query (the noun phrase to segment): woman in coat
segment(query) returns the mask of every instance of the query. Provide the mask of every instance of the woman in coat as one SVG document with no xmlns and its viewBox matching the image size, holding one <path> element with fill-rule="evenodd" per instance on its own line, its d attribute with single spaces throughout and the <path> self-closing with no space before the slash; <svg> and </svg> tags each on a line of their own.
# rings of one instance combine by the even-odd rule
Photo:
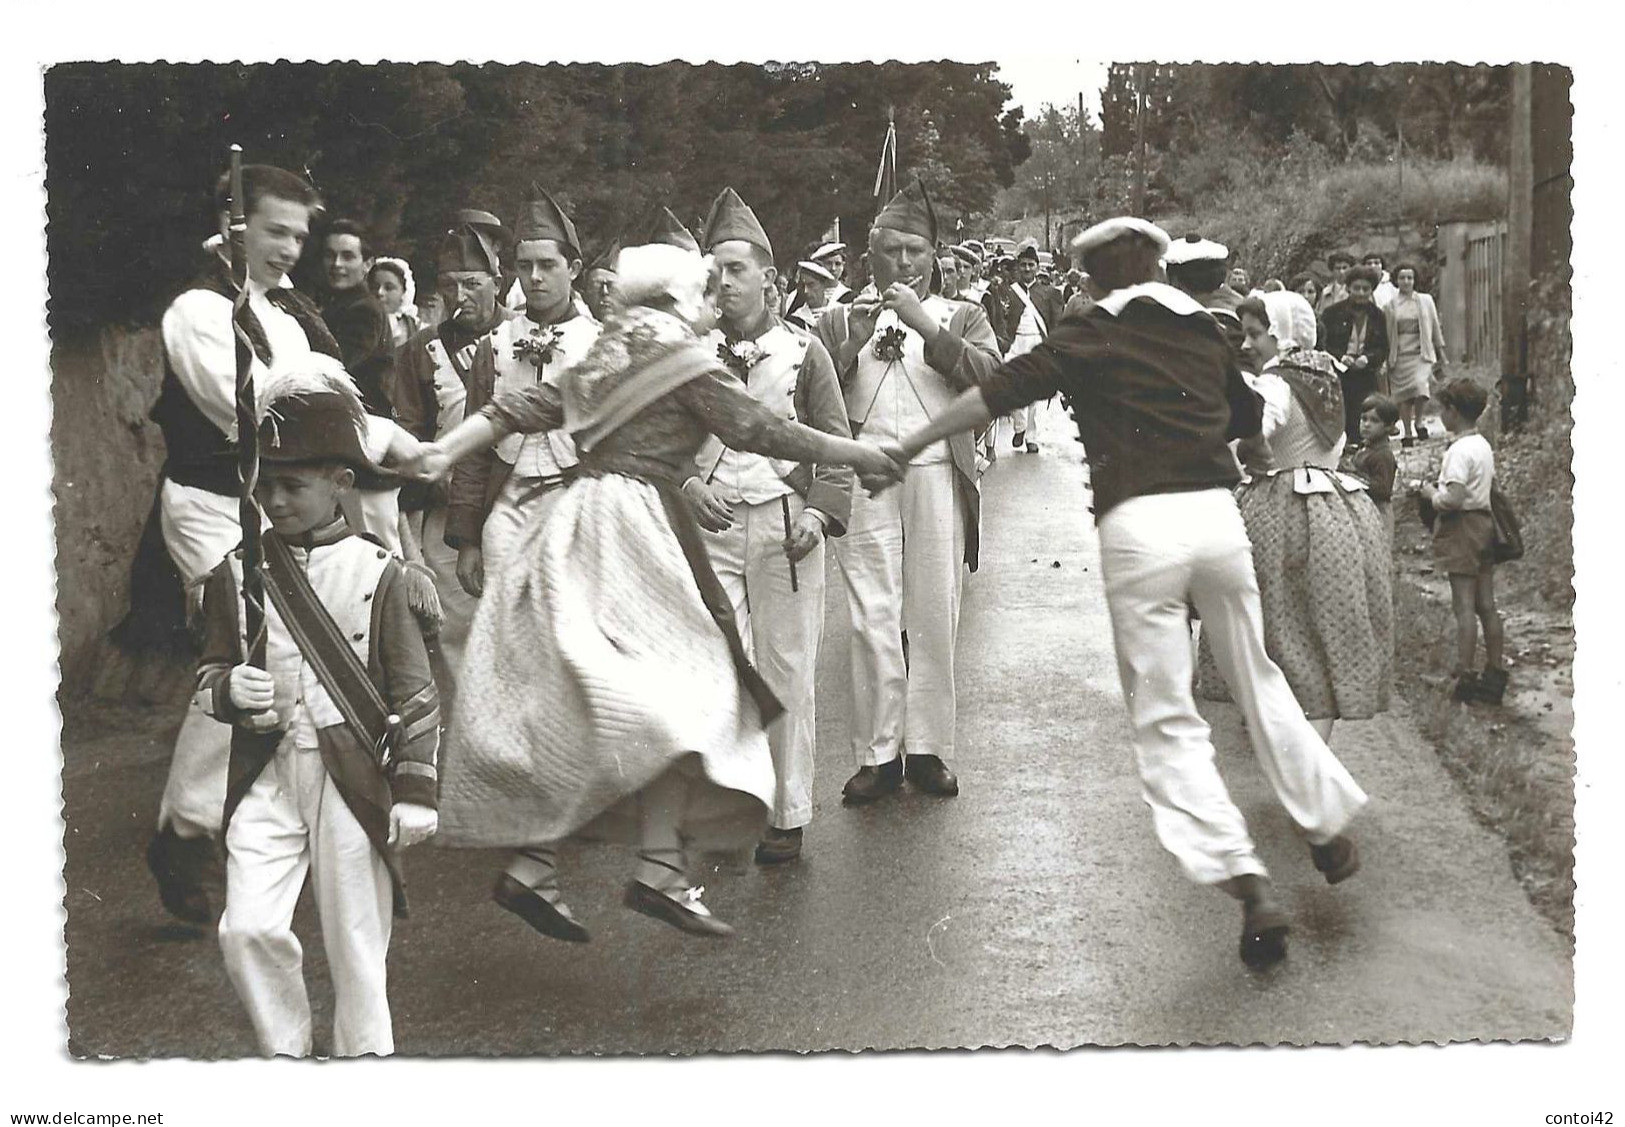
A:
<svg viewBox="0 0 1625 1127">
<path fill-rule="evenodd" d="M 1437 370 L 1441 374 L 1446 365 L 1445 343 L 1436 306 L 1431 295 L 1416 290 L 1417 272 L 1415 265 L 1403 262 L 1393 271 L 1397 292 L 1383 309 L 1389 335 L 1387 366 L 1391 396 L 1399 405 L 1403 430 L 1402 447 L 1413 447 L 1417 438 L 1429 437 L 1421 423 L 1421 411 L 1431 392 L 1432 380 Z"/>
<path fill-rule="evenodd" d="M 1346 279 L 1349 297 L 1326 308 L 1322 318 L 1322 336 L 1319 347 L 1338 362 L 1343 394 L 1346 438 L 1351 445 L 1360 442 L 1359 423 L 1362 402 L 1381 386 L 1379 379 L 1389 354 L 1388 326 L 1382 310 L 1373 302 L 1372 296 L 1380 277 L 1369 268 L 1363 266 L 1349 270 Z"/>
</svg>

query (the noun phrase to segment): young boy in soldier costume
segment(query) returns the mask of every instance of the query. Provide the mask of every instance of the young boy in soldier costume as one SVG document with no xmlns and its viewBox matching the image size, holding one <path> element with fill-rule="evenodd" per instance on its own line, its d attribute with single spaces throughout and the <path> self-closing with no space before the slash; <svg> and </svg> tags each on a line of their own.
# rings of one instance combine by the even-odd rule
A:
<svg viewBox="0 0 1625 1127">
<path fill-rule="evenodd" d="M 384 967 L 394 914 L 405 914 L 396 853 L 436 832 L 438 700 L 422 635 L 407 600 L 402 565 L 374 540 L 353 535 L 339 508 L 346 493 L 374 472 L 360 442 L 367 418 L 353 386 L 333 365 L 312 361 L 276 378 L 263 392 L 260 429 L 261 473 L 254 493 L 271 526 L 266 533 L 265 670 L 245 663 L 242 550 L 231 553 L 209 578 L 204 597 L 205 643 L 198 678 L 198 704 L 215 719 L 235 725 L 223 817 L 227 858 L 226 903 L 218 931 L 228 974 L 248 1012 L 264 1054 L 308 1055 L 312 1048 L 311 1014 L 291 918 L 309 873 L 336 995 L 332 1053 L 343 1056 L 394 1052 Z"/>
</svg>

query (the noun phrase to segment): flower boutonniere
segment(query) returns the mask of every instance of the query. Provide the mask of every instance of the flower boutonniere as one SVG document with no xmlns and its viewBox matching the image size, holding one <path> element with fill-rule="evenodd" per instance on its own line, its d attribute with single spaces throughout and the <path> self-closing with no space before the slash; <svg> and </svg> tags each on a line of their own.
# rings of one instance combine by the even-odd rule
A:
<svg viewBox="0 0 1625 1127">
<path fill-rule="evenodd" d="M 538 368 L 550 363 L 554 358 L 559 341 L 559 334 L 552 326 L 532 328 L 529 334 L 516 340 L 513 352 L 514 358 L 527 360 Z"/>
<path fill-rule="evenodd" d="M 766 356 L 766 352 L 755 341 L 743 340 L 732 342 L 724 340 L 718 344 L 718 355 L 729 370 L 739 377 L 742 381 L 746 379 L 751 368 Z"/>
<path fill-rule="evenodd" d="M 888 363 L 899 362 L 903 358 L 906 335 L 902 327 L 893 325 L 882 330 L 876 336 L 873 348 L 875 356 Z"/>
</svg>

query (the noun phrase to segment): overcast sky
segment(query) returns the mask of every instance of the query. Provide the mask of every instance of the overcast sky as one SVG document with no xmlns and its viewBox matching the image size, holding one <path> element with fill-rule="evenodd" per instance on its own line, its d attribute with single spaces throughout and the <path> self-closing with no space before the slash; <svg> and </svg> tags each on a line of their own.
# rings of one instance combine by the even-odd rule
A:
<svg viewBox="0 0 1625 1127">
<path fill-rule="evenodd" d="M 1101 90 L 1106 81 L 1109 63 L 1054 56 L 1008 56 L 997 60 L 998 78 L 1012 87 L 1012 102 L 1023 107 L 1027 119 L 1035 119 L 1044 103 L 1060 106 L 1075 105 L 1079 92 L 1083 93 L 1085 107 L 1098 123 Z"/>
</svg>

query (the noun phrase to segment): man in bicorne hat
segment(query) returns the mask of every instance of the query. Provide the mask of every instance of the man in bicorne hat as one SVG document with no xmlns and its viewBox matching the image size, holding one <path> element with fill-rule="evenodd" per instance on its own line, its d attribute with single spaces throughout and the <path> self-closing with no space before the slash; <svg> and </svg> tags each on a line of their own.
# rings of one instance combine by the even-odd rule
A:
<svg viewBox="0 0 1625 1127">
<path fill-rule="evenodd" d="M 695 473 L 682 486 L 704 530 L 712 565 L 731 602 L 748 653 L 784 707 L 784 714 L 767 729 L 777 782 L 768 830 L 755 855 L 759 864 L 789 861 L 800 855 L 804 828 L 810 821 L 815 750 L 815 671 L 823 621 L 825 582 L 824 537 L 842 535 L 851 511 L 852 473 L 844 466 L 786 462 L 728 448 L 713 437 L 696 453 Z M 719 326 L 713 338 L 725 364 L 749 393 L 775 415 L 845 438 L 851 437 L 844 403 L 831 359 L 818 339 L 777 319 L 766 302 L 776 274 L 771 243 L 754 213 L 731 188 L 725 188 L 713 204 L 703 232 L 704 249 L 713 256 L 720 274 Z"/>
<path fill-rule="evenodd" d="M 396 361 L 396 406 L 398 423 L 422 442 L 433 441 L 455 427 L 464 417 L 470 385 L 490 386 L 494 383 L 497 351 L 495 333 L 511 316 L 498 299 L 502 275 L 498 235 L 486 224 L 462 223 L 445 233 L 437 254 L 438 289 L 448 313 L 440 326 L 421 330 L 403 345 Z M 447 505 L 444 497 L 421 489 L 414 498 L 403 495 L 403 507 L 421 511 L 420 541 L 426 561 L 433 571 L 445 615 L 438 643 L 452 674 L 456 672 L 481 586 L 471 558 L 464 560 L 446 540 Z M 455 686 L 443 685 L 444 694 L 451 699 Z"/>
<path fill-rule="evenodd" d="M 1155 280 L 1159 258 L 1170 249 L 1167 234 L 1146 220 L 1124 216 L 1085 230 L 1074 242 L 1098 300 L 1086 315 L 1067 319 L 1039 348 L 1011 362 L 891 448 L 896 477 L 906 481 L 920 471 L 910 460 L 936 440 L 1028 402 L 1060 393 L 1068 400 L 1089 460 L 1106 598 L 1142 789 L 1158 837 L 1192 881 L 1215 886 L 1244 904 L 1239 956 L 1249 967 L 1263 968 L 1284 958 L 1290 923 L 1215 764 L 1208 726 L 1196 710 L 1187 606 L 1196 606 L 1227 682 L 1243 710 L 1257 759 L 1283 807 L 1309 844 L 1313 864 L 1332 885 L 1352 876 L 1361 862 L 1346 827 L 1368 799 L 1305 716 L 1283 674 L 1266 651 L 1252 550 L 1232 489 L 1240 475 L 1226 440 L 1259 434 L 1263 410 L 1212 317 L 1188 294 Z"/>
<path fill-rule="evenodd" d="M 579 360 L 599 334 L 599 324 L 580 309 L 573 286 L 583 267 L 575 225 L 546 191 L 534 185 L 514 227 L 514 269 L 525 296 L 524 312 L 497 325 L 491 335 L 493 366 L 469 370 L 464 417 L 476 413 L 499 392 L 539 384 L 556 387 L 559 374 Z M 563 430 L 531 435 L 512 434 L 492 448 L 462 461 L 451 476 L 444 539 L 458 554 L 457 574 L 471 581 L 470 594 L 482 594 L 486 577 L 496 574 L 536 499 L 563 485 L 578 461 L 573 444 Z"/>
<path fill-rule="evenodd" d="M 959 783 L 948 765 L 954 756 L 956 723 L 954 663 L 963 568 L 977 566 L 980 500 L 973 435 L 969 427 L 919 452 L 906 486 L 873 499 L 856 492 L 848 530 L 834 551 L 852 625 L 850 667 L 853 688 L 852 747 L 859 769 L 843 790 L 847 803 L 869 803 L 897 790 L 905 775 L 927 794 L 956 795 Z M 848 305 L 834 304 L 819 319 L 817 334 L 836 363 L 854 436 L 887 442 L 928 421 L 960 392 L 986 378 L 999 365 L 998 343 L 981 307 L 927 294 L 938 235 L 937 217 L 922 183 L 917 181 L 884 206 L 868 235 L 873 282 Z M 910 646 L 905 662 L 902 634 L 905 622 Z"/>
</svg>

